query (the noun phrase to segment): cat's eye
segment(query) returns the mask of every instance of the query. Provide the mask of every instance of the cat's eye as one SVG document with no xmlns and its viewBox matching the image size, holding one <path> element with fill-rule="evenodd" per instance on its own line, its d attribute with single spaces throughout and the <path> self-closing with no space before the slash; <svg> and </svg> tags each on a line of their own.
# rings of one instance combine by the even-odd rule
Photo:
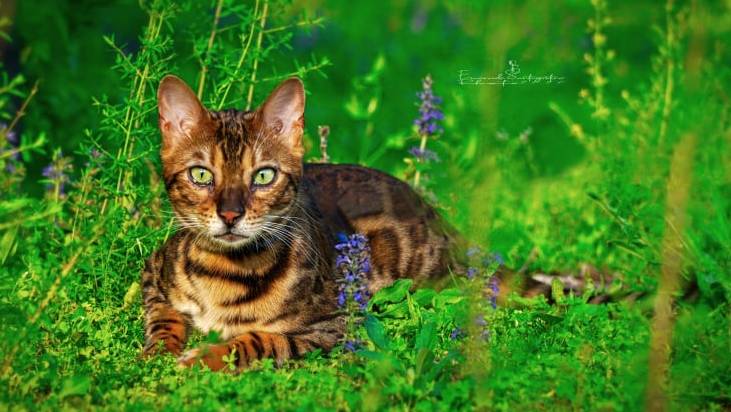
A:
<svg viewBox="0 0 731 412">
<path fill-rule="evenodd" d="M 264 186 L 270 184 L 274 179 L 276 175 L 275 169 L 271 168 L 262 168 L 255 172 L 253 179 L 253 184 L 257 186 Z"/>
<path fill-rule="evenodd" d="M 213 184 L 213 176 L 212 172 L 205 168 L 197 166 L 189 168 L 189 172 L 191 179 L 195 184 L 203 186 L 207 186 Z"/>
</svg>

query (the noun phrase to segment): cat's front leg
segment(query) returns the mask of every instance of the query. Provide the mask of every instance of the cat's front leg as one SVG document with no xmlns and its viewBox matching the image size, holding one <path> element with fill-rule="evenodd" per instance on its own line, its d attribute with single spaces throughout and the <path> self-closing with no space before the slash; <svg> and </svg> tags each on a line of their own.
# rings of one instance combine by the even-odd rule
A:
<svg viewBox="0 0 731 412">
<path fill-rule="evenodd" d="M 142 273 L 142 284 L 144 309 L 145 335 L 145 345 L 143 351 L 143 356 L 149 356 L 155 354 L 161 349 L 178 356 L 182 353 L 187 338 L 188 326 L 188 321 L 185 316 L 172 307 L 161 290 L 161 281 L 160 277 L 162 262 L 162 254 L 156 253 L 147 261 Z"/>
<path fill-rule="evenodd" d="M 187 339 L 187 322 L 184 316 L 168 305 L 158 304 L 146 309 L 145 320 L 145 345 L 143 351 L 143 355 L 150 356 L 158 353 L 161 349 L 171 353 L 178 357 L 182 352 Z"/>
<path fill-rule="evenodd" d="M 319 331 L 312 331 L 303 333 L 289 334 L 261 332 L 250 332 L 236 337 L 222 344 L 208 345 L 188 351 L 179 358 L 179 364 L 188 367 L 198 364 L 202 364 L 215 371 L 221 370 L 229 364 L 233 365 L 235 371 L 246 367 L 254 360 L 266 358 L 274 358 L 279 365 L 287 359 L 297 358 L 308 352 L 320 348 L 328 352 L 334 346 L 339 338 L 338 334 Z"/>
</svg>

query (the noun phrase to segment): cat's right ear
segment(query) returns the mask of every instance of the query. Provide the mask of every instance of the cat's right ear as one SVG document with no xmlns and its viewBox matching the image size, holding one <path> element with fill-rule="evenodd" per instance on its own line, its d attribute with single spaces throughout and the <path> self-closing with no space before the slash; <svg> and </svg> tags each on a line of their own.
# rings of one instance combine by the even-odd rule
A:
<svg viewBox="0 0 731 412">
<path fill-rule="evenodd" d="M 206 121 L 208 117 L 208 113 L 189 86 L 181 79 L 172 75 L 167 75 L 161 80 L 157 93 L 159 116 L 159 126 L 163 139 L 163 147 L 171 147 L 183 140 L 191 139 L 194 134 Z"/>
</svg>

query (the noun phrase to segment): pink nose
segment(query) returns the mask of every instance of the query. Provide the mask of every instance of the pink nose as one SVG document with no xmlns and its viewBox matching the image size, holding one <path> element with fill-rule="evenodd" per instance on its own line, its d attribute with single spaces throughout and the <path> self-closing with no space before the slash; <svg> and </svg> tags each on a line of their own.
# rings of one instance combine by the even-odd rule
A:
<svg viewBox="0 0 731 412">
<path fill-rule="evenodd" d="M 224 211 L 219 213 L 219 214 L 226 224 L 230 224 L 229 225 L 233 224 L 236 219 L 241 216 L 241 213 L 240 213 L 236 211 Z"/>
</svg>

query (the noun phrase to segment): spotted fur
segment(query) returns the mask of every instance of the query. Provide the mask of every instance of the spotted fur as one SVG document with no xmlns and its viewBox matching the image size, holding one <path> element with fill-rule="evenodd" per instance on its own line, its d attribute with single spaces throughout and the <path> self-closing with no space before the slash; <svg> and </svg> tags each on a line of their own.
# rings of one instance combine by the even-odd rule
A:
<svg viewBox="0 0 731 412">
<path fill-rule="evenodd" d="M 421 281 L 436 279 L 447 272 L 451 263 L 451 240 L 436 214 L 408 185 L 384 173 L 355 165 L 303 164 L 304 90 L 299 79 L 285 80 L 256 111 L 248 112 L 233 110 L 215 112 L 205 109 L 185 83 L 171 75 L 162 80 L 158 93 L 164 180 L 180 230 L 149 258 L 142 273 L 145 319 L 146 355 L 162 349 L 178 356 L 181 364 L 189 366 L 200 362 L 215 370 L 223 368 L 229 358 L 241 369 L 253 360 L 271 356 L 278 361 L 297 357 L 316 348 L 330 350 L 344 333 L 344 318 L 337 308 L 334 239 L 338 232 L 365 234 L 370 242 L 372 266 L 368 285 L 373 292 L 405 276 Z M 217 331 L 225 342 L 183 352 L 190 328 L 204 332 Z M 205 187 L 195 183 L 191 176 L 190 167 L 206 167 L 213 175 L 213 183 Z M 277 177 L 267 186 L 254 185 L 252 178 L 263 167 L 275 169 Z"/>
</svg>

